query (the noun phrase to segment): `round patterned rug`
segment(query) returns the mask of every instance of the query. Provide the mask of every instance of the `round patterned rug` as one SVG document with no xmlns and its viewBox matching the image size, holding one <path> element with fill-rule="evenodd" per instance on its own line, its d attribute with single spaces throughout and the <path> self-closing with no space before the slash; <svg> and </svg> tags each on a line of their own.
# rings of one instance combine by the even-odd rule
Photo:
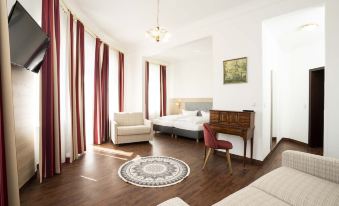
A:
<svg viewBox="0 0 339 206">
<path fill-rule="evenodd" d="M 147 157 L 143 157 L 131 160 L 123 164 L 119 169 L 118 173 L 121 179 L 127 182 L 137 186 L 144 187 L 164 187 L 176 184 L 180 182 L 186 178 L 190 174 L 190 169 L 188 165 L 184 162 L 180 160 L 171 157 L 161 156 L 149 156 Z"/>
</svg>

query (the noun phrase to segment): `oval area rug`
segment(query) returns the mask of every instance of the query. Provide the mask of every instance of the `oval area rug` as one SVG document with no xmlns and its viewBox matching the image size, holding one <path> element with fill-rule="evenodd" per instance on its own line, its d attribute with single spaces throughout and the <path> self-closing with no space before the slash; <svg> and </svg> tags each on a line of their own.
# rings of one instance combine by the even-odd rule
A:
<svg viewBox="0 0 339 206">
<path fill-rule="evenodd" d="M 123 164 L 119 169 L 118 173 L 121 179 L 131 184 L 142 187 L 164 187 L 176 184 L 180 182 L 186 178 L 190 174 L 190 169 L 188 165 L 184 162 L 180 160 L 171 157 L 161 156 L 150 156 L 146 157 L 143 157 L 131 160 Z"/>
</svg>

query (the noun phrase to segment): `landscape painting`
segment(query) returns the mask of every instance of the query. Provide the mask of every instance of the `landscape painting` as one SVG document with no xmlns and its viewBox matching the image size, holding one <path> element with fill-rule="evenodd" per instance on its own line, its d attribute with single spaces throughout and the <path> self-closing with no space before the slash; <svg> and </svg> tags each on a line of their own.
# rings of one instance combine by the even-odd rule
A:
<svg viewBox="0 0 339 206">
<path fill-rule="evenodd" d="M 246 83 L 247 81 L 247 57 L 245 57 L 243 58 L 234 59 L 230 60 L 226 60 L 223 62 L 224 78 L 224 84 L 239 83 Z"/>
</svg>

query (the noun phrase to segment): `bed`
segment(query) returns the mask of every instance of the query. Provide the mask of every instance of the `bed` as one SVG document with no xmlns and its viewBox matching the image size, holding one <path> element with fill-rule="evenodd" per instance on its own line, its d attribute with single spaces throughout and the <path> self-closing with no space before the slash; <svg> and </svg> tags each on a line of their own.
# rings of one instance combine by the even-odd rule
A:
<svg viewBox="0 0 339 206">
<path fill-rule="evenodd" d="M 173 130 L 174 124 L 177 119 L 182 118 L 182 115 L 167 115 L 169 116 L 164 116 L 153 120 L 153 129 L 156 133 L 157 132 L 165 133 L 173 135 Z"/>
<path fill-rule="evenodd" d="M 166 133 L 176 137 L 179 136 L 195 139 L 198 143 L 203 137 L 203 124 L 209 122 L 209 117 L 208 112 L 212 107 L 212 102 L 186 102 L 184 111 L 195 111 L 195 114 L 188 114 L 170 115 L 158 118 L 153 120 L 153 130 L 156 132 Z"/>
</svg>

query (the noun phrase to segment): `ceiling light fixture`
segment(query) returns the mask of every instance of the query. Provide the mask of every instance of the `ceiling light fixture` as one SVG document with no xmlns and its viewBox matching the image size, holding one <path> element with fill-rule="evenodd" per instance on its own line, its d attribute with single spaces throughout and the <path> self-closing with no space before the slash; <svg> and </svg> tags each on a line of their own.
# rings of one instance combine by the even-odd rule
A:
<svg viewBox="0 0 339 206">
<path fill-rule="evenodd" d="M 166 40 L 169 36 L 169 35 L 168 31 L 164 28 L 159 26 L 159 1 L 161 0 L 157 0 L 157 25 L 147 31 L 146 32 L 147 36 L 151 37 L 153 39 L 157 42 L 159 42 L 163 40 Z"/>
<path fill-rule="evenodd" d="M 309 23 L 311 24 L 306 24 L 299 27 L 299 30 L 304 31 L 314 31 L 315 29 L 319 27 L 319 25 L 314 23 Z"/>
</svg>

